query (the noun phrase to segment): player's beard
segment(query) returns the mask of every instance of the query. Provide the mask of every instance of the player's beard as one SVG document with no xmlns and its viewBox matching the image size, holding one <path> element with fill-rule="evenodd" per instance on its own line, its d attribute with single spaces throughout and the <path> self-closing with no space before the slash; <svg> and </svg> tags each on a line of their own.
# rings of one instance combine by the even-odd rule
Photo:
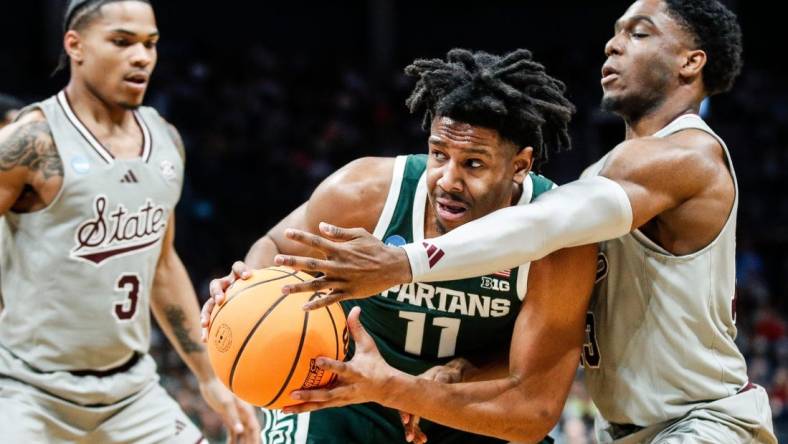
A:
<svg viewBox="0 0 788 444">
<path fill-rule="evenodd" d="M 440 235 L 447 234 L 448 230 L 441 222 L 434 207 L 433 208 L 433 212 L 435 213 L 435 217 L 434 219 L 435 223 L 435 227 L 437 231 Z"/>
<path fill-rule="evenodd" d="M 601 108 L 606 111 L 616 114 L 628 121 L 638 120 L 643 116 L 658 108 L 664 100 L 664 95 L 655 91 L 651 94 L 642 95 L 604 96 L 601 103 Z"/>
</svg>

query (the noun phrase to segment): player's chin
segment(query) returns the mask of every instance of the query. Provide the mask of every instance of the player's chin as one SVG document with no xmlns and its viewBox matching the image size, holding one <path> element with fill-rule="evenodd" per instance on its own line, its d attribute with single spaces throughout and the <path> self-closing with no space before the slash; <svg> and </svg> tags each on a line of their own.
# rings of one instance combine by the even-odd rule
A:
<svg viewBox="0 0 788 444">
<path fill-rule="evenodd" d="M 135 110 L 139 108 L 142 104 L 143 102 L 142 98 L 138 98 L 140 99 L 132 99 L 134 100 L 127 99 L 118 101 L 118 105 L 123 108 L 126 109 L 131 110 Z"/>
<path fill-rule="evenodd" d="M 603 96 L 601 102 L 601 108 L 606 111 L 613 112 L 619 111 L 622 107 L 622 102 L 620 94 L 617 94 L 611 90 L 603 90 Z"/>
<path fill-rule="evenodd" d="M 117 104 L 118 103 L 125 108 L 136 108 L 142 105 L 147 89 L 147 84 L 139 85 L 132 84 L 131 82 L 124 82 L 124 87 L 118 96 Z"/>
</svg>

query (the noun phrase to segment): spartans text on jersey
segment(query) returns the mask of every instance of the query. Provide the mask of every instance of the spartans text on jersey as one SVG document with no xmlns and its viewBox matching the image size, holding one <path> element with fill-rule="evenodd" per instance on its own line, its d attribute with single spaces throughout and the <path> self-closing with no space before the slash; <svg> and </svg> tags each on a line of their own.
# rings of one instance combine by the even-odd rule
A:
<svg viewBox="0 0 788 444">
<path fill-rule="evenodd" d="M 509 299 L 493 297 L 460 291 L 422 283 L 412 283 L 393 287 L 381 293 L 380 297 L 395 298 L 397 302 L 405 303 L 443 312 L 484 318 L 491 317 L 503 317 L 509 313 L 511 303 Z"/>
</svg>

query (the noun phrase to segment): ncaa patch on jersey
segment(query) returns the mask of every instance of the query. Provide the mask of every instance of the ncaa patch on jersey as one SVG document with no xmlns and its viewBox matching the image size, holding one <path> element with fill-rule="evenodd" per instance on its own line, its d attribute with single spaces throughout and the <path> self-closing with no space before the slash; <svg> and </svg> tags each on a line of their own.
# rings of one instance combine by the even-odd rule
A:
<svg viewBox="0 0 788 444">
<path fill-rule="evenodd" d="M 82 155 L 75 155 L 70 159 L 70 164 L 73 170 L 78 174 L 86 174 L 90 169 L 90 163 L 86 157 Z"/>
<path fill-rule="evenodd" d="M 405 245 L 407 242 L 402 236 L 398 235 L 393 235 L 389 237 L 385 240 L 385 244 L 388 245 L 397 247 Z"/>
<path fill-rule="evenodd" d="M 174 164 L 167 160 L 162 160 L 160 164 L 160 170 L 163 177 L 168 181 L 174 181 L 177 177 Z"/>
</svg>

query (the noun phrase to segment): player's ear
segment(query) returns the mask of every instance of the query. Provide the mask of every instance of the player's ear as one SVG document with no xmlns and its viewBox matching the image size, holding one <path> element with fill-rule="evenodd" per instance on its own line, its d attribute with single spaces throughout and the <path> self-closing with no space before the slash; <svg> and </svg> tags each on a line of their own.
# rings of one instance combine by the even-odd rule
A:
<svg viewBox="0 0 788 444">
<path fill-rule="evenodd" d="M 702 50 L 688 50 L 683 55 L 684 59 L 680 72 L 681 77 L 690 81 L 700 76 L 707 61 L 706 53 Z"/>
<path fill-rule="evenodd" d="M 533 147 L 527 146 L 520 149 L 520 150 L 514 157 L 512 161 L 514 162 L 514 182 L 521 184 L 523 183 L 527 175 L 531 170 L 533 162 Z"/>
<path fill-rule="evenodd" d="M 83 45 L 81 36 L 76 30 L 70 30 L 65 33 L 63 42 L 64 48 L 67 55 L 78 64 L 82 64 L 84 57 Z"/>
</svg>

